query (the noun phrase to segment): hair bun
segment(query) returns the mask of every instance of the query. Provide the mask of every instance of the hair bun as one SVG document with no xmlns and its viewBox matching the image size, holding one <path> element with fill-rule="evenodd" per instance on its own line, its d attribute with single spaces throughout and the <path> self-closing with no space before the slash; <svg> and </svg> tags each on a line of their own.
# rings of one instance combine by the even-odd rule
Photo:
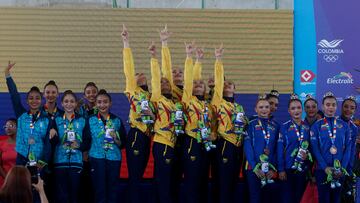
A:
<svg viewBox="0 0 360 203">
<path fill-rule="evenodd" d="M 34 87 L 31 87 L 29 92 L 36 91 L 36 92 L 40 92 L 40 89 L 36 86 L 32 86 Z"/>
<path fill-rule="evenodd" d="M 259 100 L 265 100 L 267 97 L 267 95 L 263 93 L 264 94 L 259 94 L 258 97 Z"/>
<path fill-rule="evenodd" d="M 323 98 L 330 97 L 335 97 L 333 93 L 329 91 L 330 92 L 325 93 L 323 96 Z"/>
<path fill-rule="evenodd" d="M 106 90 L 104 89 L 100 89 L 98 93 L 99 94 L 108 94 Z"/>
<path fill-rule="evenodd" d="M 297 94 L 293 93 L 292 93 L 290 97 L 290 100 L 299 100 L 299 98 Z"/>
</svg>

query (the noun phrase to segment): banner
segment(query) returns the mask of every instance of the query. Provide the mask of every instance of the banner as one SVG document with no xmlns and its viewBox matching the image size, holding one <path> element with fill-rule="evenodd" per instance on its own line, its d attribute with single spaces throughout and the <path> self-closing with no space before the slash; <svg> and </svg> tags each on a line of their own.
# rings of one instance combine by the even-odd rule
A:
<svg viewBox="0 0 360 203">
<path fill-rule="evenodd" d="M 360 14 L 359 10 L 360 6 L 360 1 L 356 0 L 349 0 L 345 1 L 337 0 L 333 1 L 323 0 L 315 0 L 314 3 L 317 46 L 317 60 L 318 64 L 317 71 L 317 86 L 316 88 L 317 98 L 321 98 L 328 90 L 334 93 L 340 102 L 349 95 L 359 95 L 356 91 L 357 85 L 360 86 L 359 80 L 360 76 L 359 68 L 360 70 L 360 56 L 359 52 L 360 44 L 360 28 L 359 24 L 360 18 Z"/>
<path fill-rule="evenodd" d="M 295 84 L 295 92 L 300 95 L 302 99 L 309 93 L 315 96 L 320 102 L 324 94 L 329 91 L 333 92 L 338 99 L 339 105 L 348 95 L 353 95 L 357 97 L 357 102 L 360 101 L 359 93 L 357 89 L 360 85 L 360 56 L 359 52 L 360 44 L 360 28 L 359 24 L 360 16 L 360 1 L 354 0 L 343 1 L 339 0 L 334 0 L 330 1 L 326 0 L 295 0 L 294 8 L 295 26 L 295 52 Z"/>
</svg>

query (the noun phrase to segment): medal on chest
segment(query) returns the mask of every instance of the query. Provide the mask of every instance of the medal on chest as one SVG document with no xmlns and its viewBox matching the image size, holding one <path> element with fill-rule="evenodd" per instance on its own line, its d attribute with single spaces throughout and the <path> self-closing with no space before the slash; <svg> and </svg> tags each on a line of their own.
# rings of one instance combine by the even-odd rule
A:
<svg viewBox="0 0 360 203">
<path fill-rule="evenodd" d="M 337 153 L 337 147 L 335 145 L 336 136 L 337 126 L 337 120 L 335 117 L 332 131 L 330 130 L 330 126 L 326 118 L 324 118 L 324 122 L 327 128 L 327 129 L 332 145 L 329 150 L 332 155 L 338 154 Z"/>
</svg>

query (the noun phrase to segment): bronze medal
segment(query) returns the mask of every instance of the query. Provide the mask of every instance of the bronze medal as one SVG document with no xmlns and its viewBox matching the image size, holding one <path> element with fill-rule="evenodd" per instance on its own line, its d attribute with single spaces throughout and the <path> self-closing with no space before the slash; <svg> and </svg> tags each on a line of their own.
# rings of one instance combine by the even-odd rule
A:
<svg viewBox="0 0 360 203">
<path fill-rule="evenodd" d="M 265 148 L 264 151 L 265 154 L 268 155 L 270 154 L 270 150 L 267 148 Z"/>
<path fill-rule="evenodd" d="M 337 154 L 337 148 L 333 145 L 330 149 L 330 153 L 333 155 Z"/>
</svg>

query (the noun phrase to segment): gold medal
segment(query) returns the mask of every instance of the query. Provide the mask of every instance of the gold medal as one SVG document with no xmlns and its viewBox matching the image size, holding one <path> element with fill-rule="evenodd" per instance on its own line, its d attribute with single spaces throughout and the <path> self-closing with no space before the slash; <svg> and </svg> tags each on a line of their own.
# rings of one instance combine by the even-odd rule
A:
<svg viewBox="0 0 360 203">
<path fill-rule="evenodd" d="M 337 148 L 333 145 L 330 149 L 330 153 L 333 155 L 337 154 Z"/>
</svg>

